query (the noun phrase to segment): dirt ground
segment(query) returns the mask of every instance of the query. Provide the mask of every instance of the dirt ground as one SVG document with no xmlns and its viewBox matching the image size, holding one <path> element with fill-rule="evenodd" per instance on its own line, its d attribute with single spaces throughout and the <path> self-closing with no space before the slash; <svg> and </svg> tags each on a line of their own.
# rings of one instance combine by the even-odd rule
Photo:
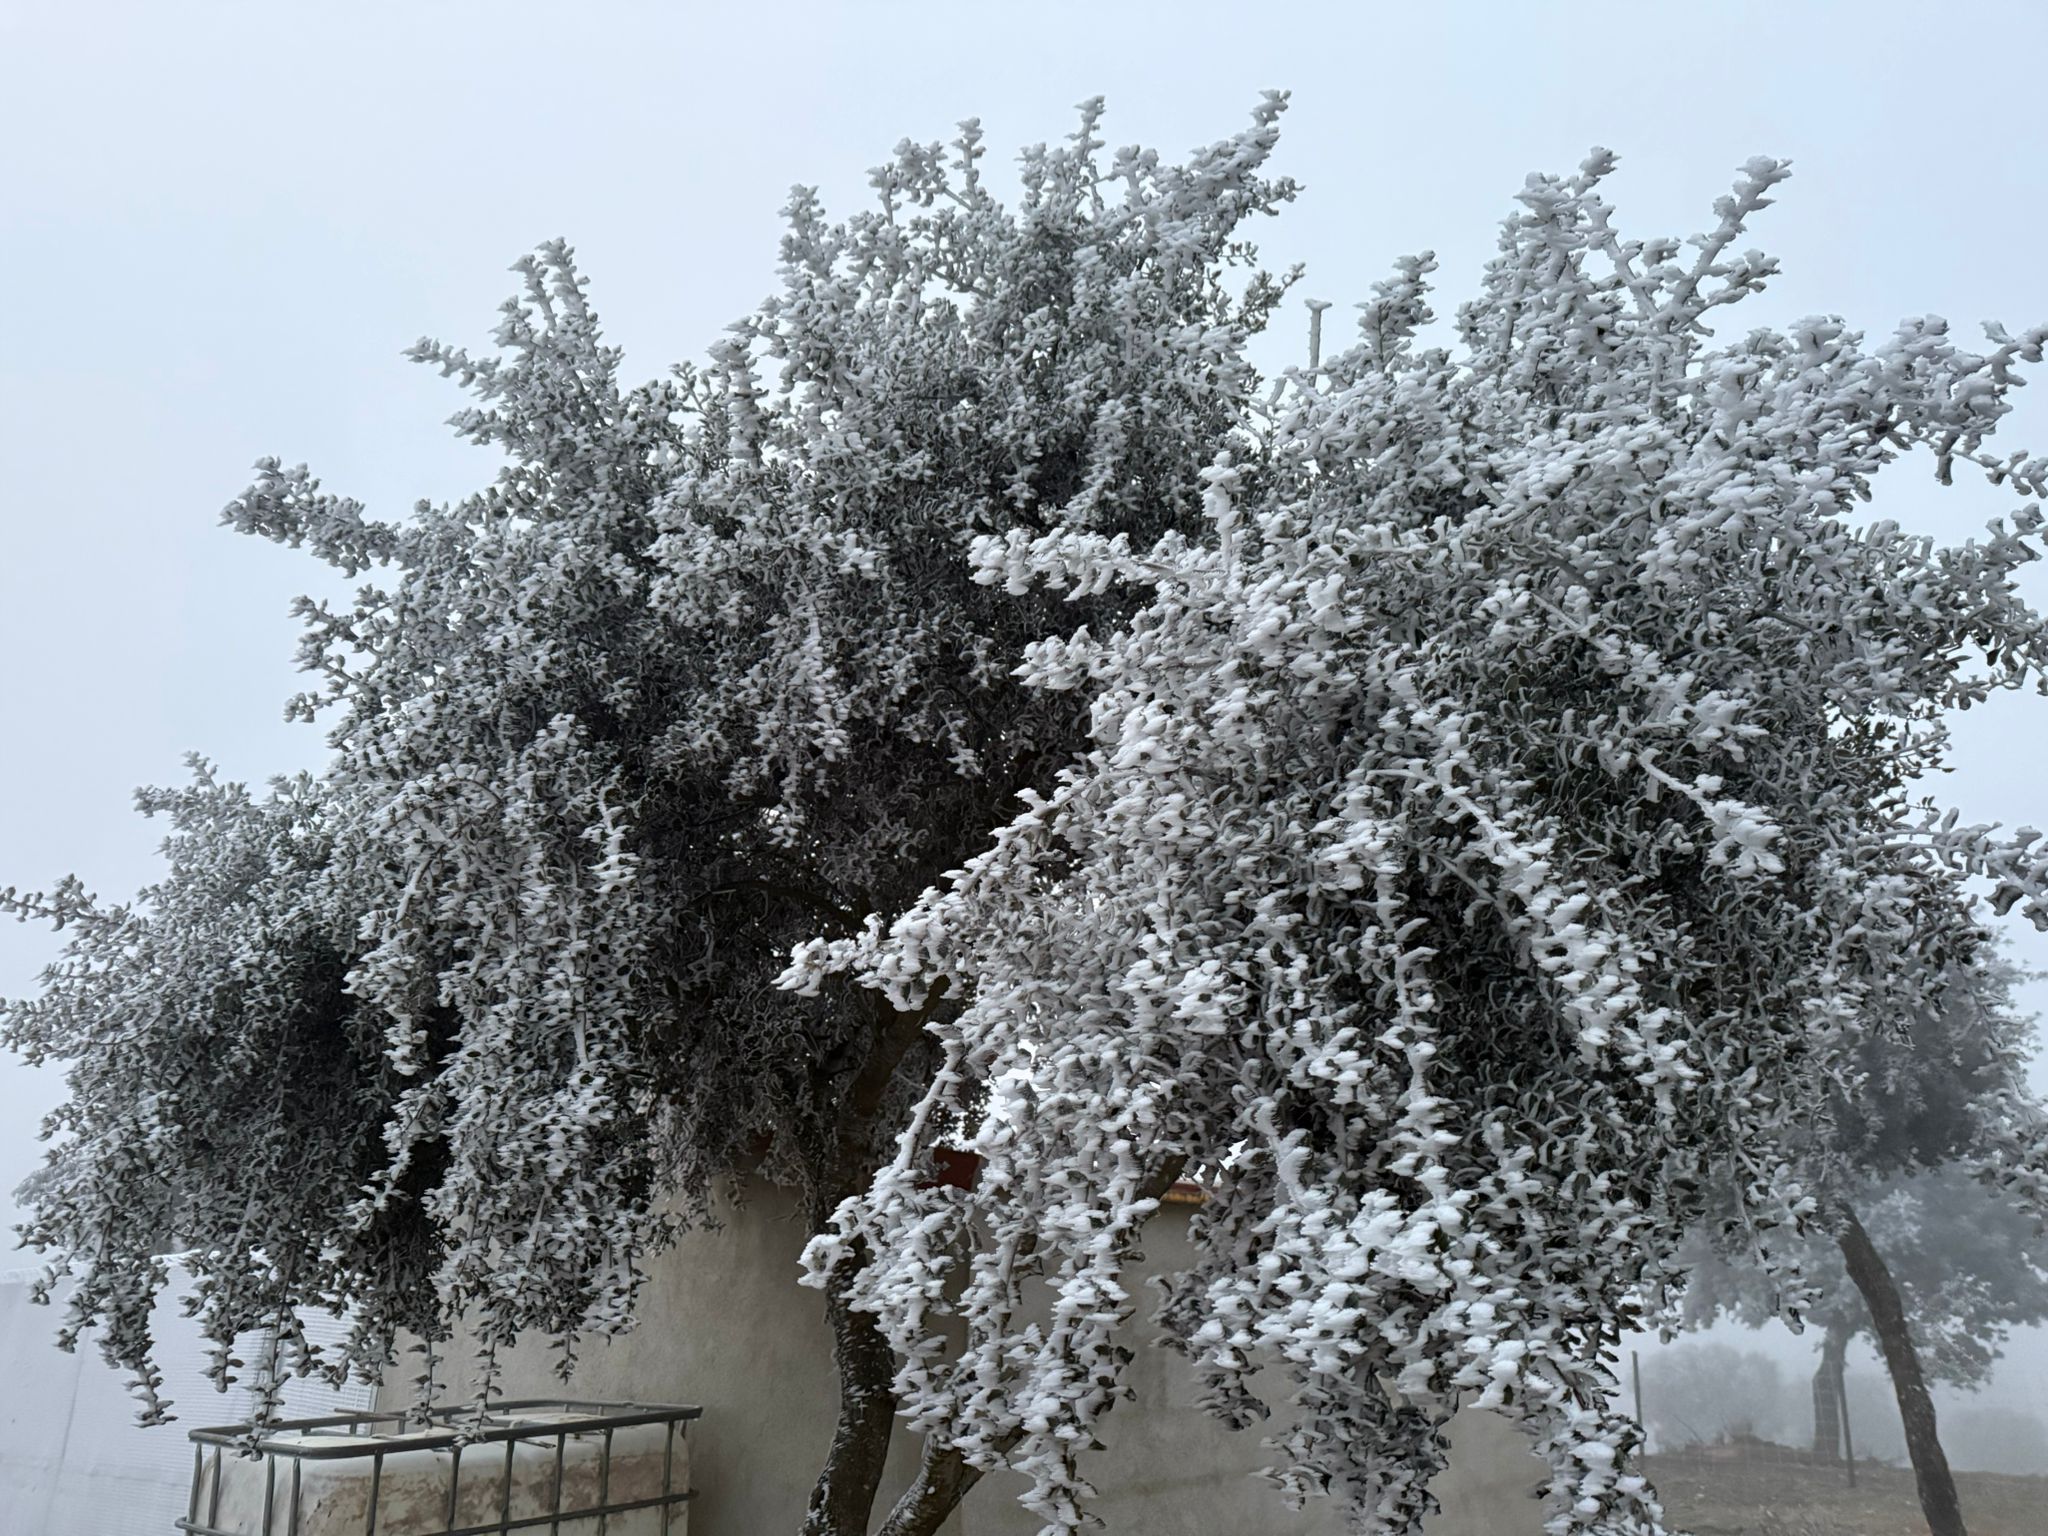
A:
<svg viewBox="0 0 2048 1536">
<path fill-rule="evenodd" d="M 1925 1536 L 1927 1527 L 1918 1507 L 1911 1470 L 1859 1462 L 1856 1489 L 1848 1488 L 1843 1469 L 1761 1459 L 1707 1459 L 1673 1455 L 1648 1458 L 1646 1469 L 1662 1495 L 1671 1525 L 1697 1536 Z M 1963 1516 L 1971 1536 L 2048 1536 L 2048 1478 L 1960 1472 L 1955 1475 Z"/>
</svg>

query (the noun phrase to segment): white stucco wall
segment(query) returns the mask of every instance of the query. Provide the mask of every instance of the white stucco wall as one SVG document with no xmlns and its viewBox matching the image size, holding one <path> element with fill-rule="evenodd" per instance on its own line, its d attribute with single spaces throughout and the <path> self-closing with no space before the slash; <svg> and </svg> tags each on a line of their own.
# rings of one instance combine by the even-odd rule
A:
<svg viewBox="0 0 2048 1536">
<path fill-rule="evenodd" d="M 590 1343 L 567 1390 L 577 1397 L 695 1403 L 706 1411 L 692 1431 L 692 1536 L 794 1536 L 831 1437 L 835 1404 L 830 1343 L 820 1295 L 795 1284 L 803 1233 L 785 1197 L 757 1188 L 720 1229 L 694 1234 L 656 1263 L 640 1308 L 641 1328 L 614 1343 Z M 1089 1474 L 1100 1494 L 1094 1506 L 1111 1536 L 1181 1536 L 1249 1532 L 1270 1536 L 1332 1536 L 1343 1528 L 1338 1511 L 1325 1503 L 1296 1514 L 1286 1509 L 1272 1486 L 1251 1475 L 1271 1459 L 1256 1430 L 1233 1435 L 1198 1409 L 1191 1375 L 1177 1354 L 1140 1348 L 1129 1378 L 1139 1397 L 1111 1414 Z M 1439 1488 L 1445 1512 L 1430 1524 L 1431 1536 L 1537 1536 L 1541 1508 L 1528 1494 L 1543 1472 L 1517 1429 L 1491 1415 L 1468 1414 L 1454 1428 L 1453 1470 Z M 982 1482 L 946 1529 L 953 1536 L 1034 1536 L 1039 1524 L 1015 1503 L 1019 1480 L 999 1473 Z M 515 1351 L 502 1389 L 509 1396 L 545 1396 L 563 1391 L 543 1344 Z M 1185 1212 L 1169 1206 L 1146 1232 L 1149 1267 L 1175 1267 L 1186 1259 Z M 899 1434 L 883 1498 L 892 1498 L 914 1470 L 915 1443 Z M 459 1339 L 451 1355 L 467 1357 Z"/>
<path fill-rule="evenodd" d="M 692 1430 L 693 1536 L 794 1536 L 833 1428 L 834 1386 L 821 1297 L 794 1283 L 803 1234 L 784 1196 L 759 1188 L 719 1229 L 695 1234 L 655 1265 L 637 1331 L 610 1345 L 591 1341 L 567 1390 L 580 1397 L 699 1403 L 706 1415 Z M 26 1272 L 0 1275 L 0 1532 L 7 1536 L 170 1536 L 185 1507 L 191 1469 L 188 1427 L 237 1421 L 248 1406 L 242 1394 L 218 1395 L 203 1378 L 204 1344 L 177 1306 L 180 1278 L 153 1319 L 160 1359 L 179 1419 L 166 1427 L 140 1429 L 124 1380 L 88 1348 L 69 1356 L 53 1348 L 57 1309 L 31 1306 Z M 1342 1522 L 1328 1505 L 1290 1513 L 1254 1471 L 1270 1459 L 1256 1431 L 1230 1434 L 1196 1408 L 1192 1378 L 1177 1355 L 1140 1348 L 1129 1378 L 1139 1397 L 1112 1413 L 1090 1474 L 1102 1494 L 1095 1507 L 1112 1536 L 1200 1536 L 1212 1532 L 1334 1536 Z M 1516 1430 L 1490 1415 L 1466 1415 L 1454 1427 L 1453 1469 L 1438 1490 L 1445 1507 L 1430 1536 L 1537 1536 L 1540 1507 L 1527 1495 L 1542 1472 Z M 1033 1536 L 1037 1523 L 1014 1502 L 1018 1480 L 1000 1473 L 983 1482 L 947 1528 L 951 1536 Z M 544 1345 L 516 1350 L 503 1389 L 511 1396 L 551 1396 L 563 1391 Z M 1186 1260 L 1185 1212 L 1169 1207 L 1146 1234 L 1152 1268 Z M 367 1390 L 335 1395 L 309 1383 L 293 1383 L 287 1411 L 306 1414 L 370 1405 Z M 899 1435 L 884 1499 L 906 1484 L 915 1462 L 915 1443 Z"/>
</svg>

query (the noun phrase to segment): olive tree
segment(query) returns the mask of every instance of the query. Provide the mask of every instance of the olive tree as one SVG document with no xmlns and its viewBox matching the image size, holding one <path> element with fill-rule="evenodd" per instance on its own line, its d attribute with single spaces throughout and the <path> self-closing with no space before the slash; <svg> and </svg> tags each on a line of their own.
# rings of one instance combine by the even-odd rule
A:
<svg viewBox="0 0 2048 1536">
<path fill-rule="evenodd" d="M 526 1332 L 555 1336 L 571 1364 L 578 1334 L 627 1326 L 643 1267 L 727 1175 L 757 1171 L 794 1189 L 816 1227 L 875 1171 L 937 1058 L 915 1019 L 851 984 L 805 999 L 773 985 L 793 943 L 907 905 L 1084 742 L 1086 702 L 1029 688 L 1011 673 L 1026 642 L 1078 620 L 1114 623 L 1127 594 L 1015 597 L 977 583 L 964 553 L 977 535 L 1088 530 L 1140 546 L 1198 530 L 1202 468 L 1241 433 L 1257 380 L 1243 353 L 1287 286 L 1257 269 L 1244 229 L 1294 192 L 1265 173 L 1283 100 L 1267 96 L 1246 130 L 1178 162 L 1137 147 L 1106 153 L 1095 102 L 1068 143 L 1026 150 L 1014 207 L 984 182 L 975 124 L 951 147 L 906 142 L 875 176 L 876 206 L 839 223 L 802 187 L 789 200 L 778 290 L 692 369 L 629 387 L 565 244 L 526 258 L 487 355 L 425 340 L 412 353 L 469 391 L 455 429 L 504 459 L 494 483 L 463 501 L 381 520 L 298 469 L 267 460 L 224 519 L 368 581 L 350 603 L 304 603 L 303 663 L 317 683 L 291 712 L 327 722 L 334 757 L 322 774 L 253 793 L 200 770 L 190 787 L 142 797 L 170 825 L 165 876 L 131 906 L 96 904 L 73 882 L 5 904 L 70 932 L 41 996 L 5 1005 L 0 1035 L 34 1060 L 67 1062 L 72 1087 L 24 1234 L 74 1277 L 64 1338 L 93 1326 L 158 1412 L 147 1322 L 167 1236 L 186 1249 L 222 1380 L 237 1331 L 272 1329 L 285 1370 L 382 1373 L 402 1329 L 438 1346 L 465 1320 L 483 1351 L 463 1389 L 489 1391 L 499 1351 Z M 843 1282 L 828 1292 L 842 1402 L 809 1517 L 813 1532 L 864 1533 L 893 1424 L 892 1355 Z M 332 1306 L 357 1319 L 345 1349 L 317 1355 L 297 1319 Z"/>
<path fill-rule="evenodd" d="M 0 1013 L 5 1041 L 72 1072 L 26 1233 L 76 1278 L 68 1318 L 154 1389 L 147 1324 L 167 1233 L 189 1250 L 210 1335 L 269 1327 L 286 1370 L 381 1373 L 400 1333 L 480 1341 L 468 1388 L 487 1393 L 508 1343 L 627 1327 L 645 1264 L 732 1174 L 757 1171 L 798 1192 L 834 1337 L 841 1407 L 807 1520 L 812 1533 L 930 1533 L 989 1467 L 1016 1465 L 1050 1529 L 1084 1519 L 1083 1451 L 1119 1389 L 1138 1231 L 1176 1176 L 1204 1181 L 1194 1266 L 1168 1279 L 1161 1318 L 1233 1425 L 1282 1402 L 1278 1477 L 1294 1496 L 1341 1491 L 1364 1530 L 1412 1529 L 1459 1400 L 1506 1407 L 1538 1436 L 1560 1530 L 1654 1525 L 1632 1427 L 1609 1411 L 1605 1350 L 1663 1278 L 1714 1174 L 1736 1169 L 1737 1222 L 1769 1257 L 1821 1204 L 1796 1162 L 1857 1044 L 1982 987 L 1987 930 L 1966 881 L 2038 912 L 2048 851 L 1923 809 L 1908 786 L 1944 755 L 1943 710 L 2040 678 L 2048 637 L 2013 587 L 2043 520 L 2028 502 L 1980 542 L 1946 548 L 1853 515 L 1877 470 L 1914 447 L 2038 497 L 2048 464 L 1985 449 L 2034 332 L 1971 353 L 1928 320 L 1875 347 L 1826 318 L 1713 346 L 1706 321 L 1762 286 L 1772 266 L 1736 245 L 1784 167 L 1756 161 L 1697 248 L 1622 238 L 1597 190 L 1609 160 L 1529 184 L 1478 295 L 1435 342 L 1418 258 L 1365 305 L 1359 344 L 1322 367 L 1261 381 L 1244 354 L 1288 284 L 1257 269 L 1244 226 L 1294 193 L 1266 172 L 1282 102 L 1268 97 L 1248 130 L 1182 162 L 1102 145 L 1094 105 L 1066 146 L 1026 151 L 1014 208 L 983 184 L 980 135 L 898 149 L 869 212 L 835 224 L 807 191 L 792 197 L 780 289 L 694 368 L 629 388 L 565 245 L 529 258 L 489 355 L 421 343 L 475 398 L 455 424 L 505 465 L 475 497 L 386 520 L 271 461 L 226 518 L 367 580 L 351 603 L 305 605 L 306 718 L 330 721 L 331 765 L 259 794 L 212 778 L 144 799 L 170 823 L 165 877 L 132 906 L 99 905 L 72 883 L 7 905 L 70 930 L 44 992 Z M 1981 1106 L 1983 1161 L 2032 1200 L 2045 1186 L 2034 1107 L 2013 1095 Z M 876 1489 L 896 1410 L 926 1436 L 917 1481 L 877 1520 Z M 359 1320 L 341 1351 L 316 1353 L 296 1320 L 338 1306 Z M 972 1189 L 931 1178 L 934 1158 L 964 1147 L 980 1157 Z"/>
<path fill-rule="evenodd" d="M 1826 315 L 1775 330 L 1738 317 L 1776 268 L 1744 238 L 1788 168 L 1753 160 L 1696 241 L 1625 238 L 1600 190 L 1612 157 L 1598 152 L 1572 177 L 1531 177 L 1479 287 L 1444 334 L 1426 303 L 1430 258 L 1409 259 L 1362 310 L 1358 343 L 1284 395 L 1251 463 L 1222 452 L 1207 469 L 1206 527 L 1144 544 L 1092 529 L 988 532 L 971 549 L 981 579 L 1007 591 L 1132 591 L 1143 603 L 1128 619 L 1035 642 L 1020 672 L 1033 689 L 1088 700 L 1092 738 L 975 856 L 906 912 L 801 950 L 784 981 L 802 991 L 854 975 L 904 1010 L 925 1010 L 942 1059 L 890 1163 L 808 1249 L 809 1276 L 877 1315 L 901 1361 L 895 1388 L 926 1442 L 919 1487 L 938 1497 L 1000 1464 L 1023 1470 L 1048 1531 L 1077 1528 L 1089 1494 L 1082 1457 L 1120 1393 L 1135 1246 L 1167 1180 L 1190 1171 L 1205 1185 L 1191 1266 L 1167 1278 L 1158 1317 L 1232 1425 L 1278 1410 L 1277 1474 L 1290 1496 L 1342 1495 L 1361 1531 L 1417 1530 L 1454 1409 L 1475 1402 L 1519 1418 L 1548 1463 L 1553 1532 L 1655 1529 L 1637 1427 L 1614 1408 L 1613 1343 L 1679 1276 L 1675 1255 L 1717 1180 L 1734 1185 L 1734 1222 L 1795 1306 L 1806 1292 L 1787 1264 L 1800 1225 L 1834 1219 L 1801 1162 L 1865 1048 L 1909 1038 L 1913 1020 L 1985 997 L 1991 907 L 2048 919 L 2041 834 L 1961 824 L 1917 788 L 1947 756 L 1947 711 L 2043 680 L 2048 631 L 2015 582 L 2039 551 L 2048 460 L 1989 451 L 2020 361 L 2038 362 L 2047 332 L 1991 333 L 1981 353 L 1922 318 L 1875 342 Z M 2015 502 L 1980 538 L 1949 546 L 1858 515 L 1879 471 L 1910 453 L 1937 473 L 1986 472 Z M 1978 1103 L 1982 1159 L 2041 1208 L 2041 1113 L 2017 1092 Z M 980 1155 L 973 1189 L 936 1185 L 926 1159 L 948 1142 Z"/>
<path fill-rule="evenodd" d="M 1806 1135 L 1798 1170 L 1820 1199 L 1821 1214 L 1791 1251 L 1813 1299 L 1804 1314 L 1820 1335 L 1814 1386 L 1814 1451 L 1831 1460 L 1841 1455 L 1845 1437 L 1840 1418 L 1846 1348 L 1860 1334 L 1873 1340 L 1887 1364 L 1924 1512 L 1935 1533 L 1961 1531 L 1962 1519 L 1928 1387 L 1931 1380 L 1971 1388 L 1983 1382 L 2013 1327 L 2048 1319 L 2048 1279 L 2037 1213 L 1995 1187 L 2006 1167 L 1999 1136 L 2025 1091 L 2025 1064 L 2035 1042 L 2031 1021 L 2015 1013 L 2010 993 L 2018 973 L 1995 957 L 1984 964 L 1976 994 L 1907 1019 L 1903 1031 L 1865 1031 L 1835 1079 L 1830 1103 Z M 1778 1292 L 1741 1246 L 1727 1247 L 1711 1224 L 1693 1234 L 1680 1316 L 1695 1327 L 1725 1314 L 1756 1327 L 1778 1315 Z"/>
</svg>

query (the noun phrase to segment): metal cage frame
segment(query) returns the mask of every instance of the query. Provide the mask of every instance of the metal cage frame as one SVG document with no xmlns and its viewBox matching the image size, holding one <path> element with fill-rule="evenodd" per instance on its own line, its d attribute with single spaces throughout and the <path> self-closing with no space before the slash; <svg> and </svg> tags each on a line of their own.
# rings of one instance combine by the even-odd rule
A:
<svg viewBox="0 0 2048 1536">
<path fill-rule="evenodd" d="M 484 1412 L 480 1427 L 470 1407 L 433 1409 L 428 1429 L 406 1429 L 418 1421 L 406 1412 L 346 1412 L 257 1426 L 250 1424 L 195 1428 L 187 1435 L 194 1445 L 193 1483 L 186 1516 L 175 1523 L 188 1536 L 237 1536 L 218 1527 L 224 1452 L 253 1448 L 265 1462 L 263 1536 L 273 1536 L 281 1493 L 288 1500 L 282 1536 L 299 1536 L 303 1463 L 368 1458 L 373 1462 L 363 1536 L 378 1536 L 378 1502 L 387 1455 L 446 1451 L 450 1459 L 444 1523 L 418 1536 L 498 1536 L 545 1527 L 556 1536 L 565 1521 L 596 1519 L 598 1536 L 605 1536 L 610 1515 L 660 1507 L 663 1536 L 669 1532 L 675 1508 L 693 1497 L 695 1490 L 673 1488 L 675 1442 L 702 1413 L 701 1407 L 668 1404 L 600 1403 L 560 1399 L 522 1399 L 496 1403 Z M 665 1427 L 661 1495 L 619 1502 L 610 1498 L 613 1439 L 615 1431 L 652 1425 Z M 456 1526 L 465 1453 L 497 1443 L 506 1446 L 499 1481 L 499 1519 L 480 1525 Z M 545 1514 L 515 1518 L 510 1514 L 513 1466 L 517 1445 L 554 1442 L 553 1508 Z M 562 1509 L 565 1452 L 569 1440 L 601 1435 L 598 1502 L 585 1508 Z M 294 1445 L 288 1435 L 340 1431 L 363 1440 L 362 1445 Z M 519 1422 L 521 1411 L 577 1415 L 569 1421 Z M 211 1490 L 205 1521 L 200 1520 L 201 1496 L 206 1487 L 210 1451 Z M 402 1430 L 402 1439 L 375 1439 L 379 1424 Z M 289 1490 L 279 1489 L 278 1460 L 289 1461 Z"/>
</svg>

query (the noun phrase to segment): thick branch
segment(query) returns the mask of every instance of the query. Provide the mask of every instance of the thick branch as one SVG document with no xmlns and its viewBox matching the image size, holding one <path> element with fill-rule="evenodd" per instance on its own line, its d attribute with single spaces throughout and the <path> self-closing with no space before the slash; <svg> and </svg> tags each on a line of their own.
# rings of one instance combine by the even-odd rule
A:
<svg viewBox="0 0 2048 1536">
<path fill-rule="evenodd" d="M 937 1008 L 940 999 L 936 987 L 922 1007 L 902 1013 L 891 1008 L 880 1025 L 866 1061 L 848 1093 L 847 1105 L 853 1124 L 862 1125 L 878 1113 L 899 1065 L 921 1037 L 926 1023 Z"/>
<path fill-rule="evenodd" d="M 812 1494 L 801 1536 L 864 1536 L 884 1470 L 892 1436 L 896 1405 L 893 1393 L 894 1356 L 872 1315 L 851 1308 L 847 1294 L 853 1273 L 849 1268 L 837 1274 L 825 1294 L 841 1398 L 834 1437 Z"/>
</svg>

